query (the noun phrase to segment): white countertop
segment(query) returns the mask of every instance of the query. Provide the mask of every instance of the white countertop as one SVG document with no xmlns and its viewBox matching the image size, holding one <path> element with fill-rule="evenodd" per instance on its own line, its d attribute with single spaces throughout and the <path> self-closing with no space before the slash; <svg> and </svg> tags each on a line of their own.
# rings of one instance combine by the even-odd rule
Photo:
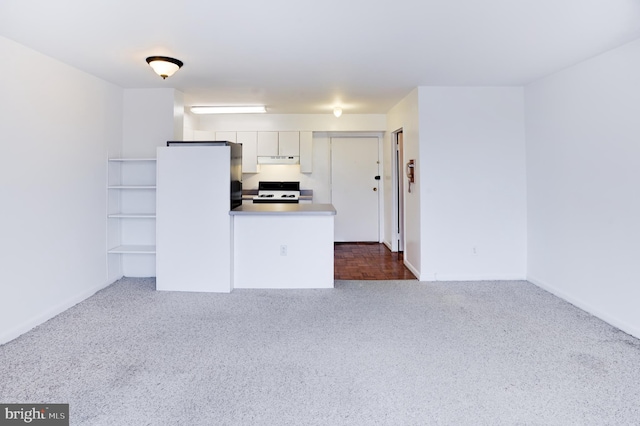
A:
<svg viewBox="0 0 640 426">
<path fill-rule="evenodd" d="M 312 204 L 290 203 L 279 204 L 279 203 L 255 203 L 251 204 L 247 204 L 237 207 L 229 212 L 230 215 L 336 215 L 336 210 L 332 204 Z"/>
</svg>

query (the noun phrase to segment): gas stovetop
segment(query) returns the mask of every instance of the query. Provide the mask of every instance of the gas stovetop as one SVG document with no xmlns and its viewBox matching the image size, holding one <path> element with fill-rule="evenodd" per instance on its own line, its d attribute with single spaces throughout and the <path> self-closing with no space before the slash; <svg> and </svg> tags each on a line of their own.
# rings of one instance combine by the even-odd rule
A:
<svg viewBox="0 0 640 426">
<path fill-rule="evenodd" d="M 299 182 L 259 182 L 258 195 L 252 198 L 254 203 L 298 203 L 300 193 Z"/>
</svg>

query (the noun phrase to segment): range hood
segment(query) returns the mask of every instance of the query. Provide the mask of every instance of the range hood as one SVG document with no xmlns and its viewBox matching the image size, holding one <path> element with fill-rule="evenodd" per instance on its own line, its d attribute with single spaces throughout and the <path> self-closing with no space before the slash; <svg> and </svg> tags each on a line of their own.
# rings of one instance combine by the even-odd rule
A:
<svg viewBox="0 0 640 426">
<path fill-rule="evenodd" d="M 289 165 L 293 165 L 300 164 L 299 160 L 299 156 L 258 156 L 257 159 L 258 164 L 272 164 Z"/>
</svg>

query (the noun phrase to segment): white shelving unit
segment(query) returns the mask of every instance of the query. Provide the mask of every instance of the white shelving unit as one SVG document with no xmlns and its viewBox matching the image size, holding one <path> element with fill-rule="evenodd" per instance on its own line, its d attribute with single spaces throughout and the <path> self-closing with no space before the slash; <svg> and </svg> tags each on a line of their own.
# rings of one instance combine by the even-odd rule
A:
<svg viewBox="0 0 640 426">
<path fill-rule="evenodd" d="M 108 194 L 108 243 L 107 252 L 111 255 L 123 255 L 113 259 L 118 262 L 123 275 L 130 276 L 155 276 L 155 226 L 156 158 L 113 158 L 108 160 L 109 173 Z"/>
<path fill-rule="evenodd" d="M 141 219 L 148 218 L 156 218 L 155 214 L 151 213 L 117 213 L 113 214 L 109 214 L 108 217 L 111 218 L 137 218 Z"/>
<path fill-rule="evenodd" d="M 147 185 L 111 185 L 110 184 L 109 189 L 153 189 L 157 188 L 155 186 Z M 114 160 L 109 160 L 112 161 Z"/>
<path fill-rule="evenodd" d="M 156 245 L 121 245 L 109 250 L 109 254 L 156 254 Z"/>
</svg>

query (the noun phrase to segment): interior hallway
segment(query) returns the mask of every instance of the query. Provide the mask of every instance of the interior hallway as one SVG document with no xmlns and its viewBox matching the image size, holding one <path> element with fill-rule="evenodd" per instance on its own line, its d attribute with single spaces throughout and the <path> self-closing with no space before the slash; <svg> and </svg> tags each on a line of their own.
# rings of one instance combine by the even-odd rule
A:
<svg viewBox="0 0 640 426">
<path fill-rule="evenodd" d="M 350 242 L 348 243 L 335 243 L 334 256 L 334 278 L 337 280 L 414 280 L 417 278 L 403 265 L 403 253 L 399 252 L 395 253 L 391 252 L 384 244 L 377 243 L 357 242 Z"/>
</svg>

